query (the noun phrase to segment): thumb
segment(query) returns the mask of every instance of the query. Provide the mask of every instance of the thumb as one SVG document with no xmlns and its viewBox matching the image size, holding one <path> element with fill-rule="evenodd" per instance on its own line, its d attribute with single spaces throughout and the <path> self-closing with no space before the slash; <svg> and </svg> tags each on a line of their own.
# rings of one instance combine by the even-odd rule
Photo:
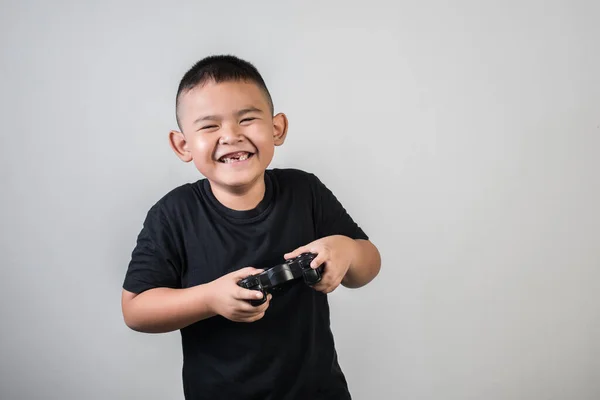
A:
<svg viewBox="0 0 600 400">
<path fill-rule="evenodd" d="M 238 280 L 248 277 L 246 276 L 257 274 L 262 272 L 265 271 L 261 269 L 257 269 L 253 267 L 247 267 L 240 269 L 232 273 L 232 277 L 237 280 Z"/>
</svg>

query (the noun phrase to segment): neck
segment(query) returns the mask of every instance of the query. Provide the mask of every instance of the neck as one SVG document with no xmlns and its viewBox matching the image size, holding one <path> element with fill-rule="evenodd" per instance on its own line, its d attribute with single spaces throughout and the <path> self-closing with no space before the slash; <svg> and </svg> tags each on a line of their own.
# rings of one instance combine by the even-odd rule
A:
<svg viewBox="0 0 600 400">
<path fill-rule="evenodd" d="M 238 211 L 243 211 L 250 210 L 256 207 L 263 199 L 266 191 L 264 179 L 264 174 L 261 174 L 258 179 L 245 186 L 232 189 L 230 188 L 222 188 L 221 186 L 211 183 L 211 189 L 216 199 L 226 207 Z"/>
</svg>

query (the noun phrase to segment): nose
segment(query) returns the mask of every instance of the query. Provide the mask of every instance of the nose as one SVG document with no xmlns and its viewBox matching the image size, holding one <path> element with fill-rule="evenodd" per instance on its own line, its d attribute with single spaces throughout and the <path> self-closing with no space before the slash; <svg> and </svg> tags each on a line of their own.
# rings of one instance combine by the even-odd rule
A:
<svg viewBox="0 0 600 400">
<path fill-rule="evenodd" d="M 222 132 L 218 142 L 221 144 L 230 144 L 242 142 L 244 138 L 238 126 L 234 126 L 226 129 L 222 129 L 221 132 Z"/>
</svg>

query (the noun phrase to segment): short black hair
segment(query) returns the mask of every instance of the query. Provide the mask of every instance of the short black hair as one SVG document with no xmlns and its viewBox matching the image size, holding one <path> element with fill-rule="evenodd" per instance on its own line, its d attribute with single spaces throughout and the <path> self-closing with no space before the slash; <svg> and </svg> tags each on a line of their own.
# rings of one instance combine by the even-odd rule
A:
<svg viewBox="0 0 600 400">
<path fill-rule="evenodd" d="M 233 55 L 212 55 L 204 58 L 194 64 L 185 74 L 181 80 L 178 89 L 176 97 L 176 111 L 177 125 L 181 128 L 178 111 L 179 102 L 181 94 L 207 82 L 212 81 L 216 83 L 235 81 L 253 82 L 262 89 L 268 101 L 271 113 L 274 114 L 274 106 L 271 96 L 263 78 L 255 66 L 249 62 Z"/>
</svg>

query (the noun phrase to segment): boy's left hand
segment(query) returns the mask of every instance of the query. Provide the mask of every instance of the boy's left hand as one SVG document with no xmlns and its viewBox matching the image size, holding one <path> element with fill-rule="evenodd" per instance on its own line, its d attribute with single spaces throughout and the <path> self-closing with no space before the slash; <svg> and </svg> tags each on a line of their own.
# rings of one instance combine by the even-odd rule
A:
<svg viewBox="0 0 600 400">
<path fill-rule="evenodd" d="M 285 260 L 296 257 L 303 253 L 314 253 L 316 256 L 310 266 L 314 269 L 326 262 L 321 281 L 312 288 L 324 293 L 329 293 L 335 290 L 341 283 L 349 269 L 352 263 L 355 245 L 354 240 L 346 236 L 338 235 L 333 235 L 316 240 L 291 252 L 284 255 Z"/>
</svg>

